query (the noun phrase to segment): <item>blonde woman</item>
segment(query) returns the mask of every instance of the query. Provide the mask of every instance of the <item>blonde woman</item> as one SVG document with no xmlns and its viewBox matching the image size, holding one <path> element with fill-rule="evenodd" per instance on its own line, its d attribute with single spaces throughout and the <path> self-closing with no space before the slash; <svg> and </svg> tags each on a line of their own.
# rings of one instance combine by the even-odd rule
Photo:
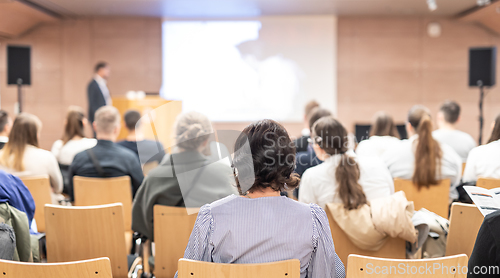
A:
<svg viewBox="0 0 500 278">
<path fill-rule="evenodd" d="M 153 240 L 153 208 L 155 204 L 180 207 L 199 207 L 238 192 L 232 184 L 232 171 L 229 165 L 219 162 L 215 162 L 202 153 L 208 145 L 209 137 L 213 130 L 210 122 L 206 116 L 196 112 L 180 114 L 174 126 L 174 130 L 176 145 L 174 153 L 166 157 L 158 167 L 150 171 L 144 180 L 138 191 L 133 204 L 132 229 Z"/>
<path fill-rule="evenodd" d="M 58 204 L 58 201 L 63 198 L 61 194 L 63 187 L 63 179 L 55 156 L 50 152 L 39 148 L 39 140 L 42 124 L 38 117 L 27 113 L 22 113 L 16 117 L 10 133 L 8 142 L 0 153 L 0 169 L 4 170 L 18 176 L 30 176 L 47 175 L 49 176 L 52 189 L 52 200 L 54 204 Z"/>
</svg>

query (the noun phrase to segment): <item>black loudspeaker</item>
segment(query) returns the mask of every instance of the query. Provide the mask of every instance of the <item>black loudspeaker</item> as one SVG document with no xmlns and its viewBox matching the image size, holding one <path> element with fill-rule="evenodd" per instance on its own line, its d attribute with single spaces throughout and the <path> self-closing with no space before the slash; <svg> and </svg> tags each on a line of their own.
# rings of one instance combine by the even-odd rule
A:
<svg viewBox="0 0 500 278">
<path fill-rule="evenodd" d="M 21 85 L 31 85 L 31 48 L 28 46 L 7 46 L 7 79 L 9 85 L 19 85 L 18 81 L 22 81 Z"/>
<path fill-rule="evenodd" d="M 469 86 L 486 87 L 491 87 L 495 85 L 496 69 L 496 47 L 484 47 L 480 48 L 469 48 Z"/>
</svg>

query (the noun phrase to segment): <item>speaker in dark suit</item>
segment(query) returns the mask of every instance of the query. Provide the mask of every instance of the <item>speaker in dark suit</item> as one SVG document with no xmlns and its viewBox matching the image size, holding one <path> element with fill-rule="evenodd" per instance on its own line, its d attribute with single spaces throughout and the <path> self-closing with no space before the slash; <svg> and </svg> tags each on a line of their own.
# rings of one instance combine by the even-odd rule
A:
<svg viewBox="0 0 500 278">
<path fill-rule="evenodd" d="M 90 82 L 87 89 L 88 97 L 88 118 L 91 123 L 94 121 L 94 114 L 99 108 L 103 106 L 112 104 L 110 95 L 109 91 L 107 87 L 107 80 L 110 73 L 110 69 L 107 63 L 103 62 L 99 62 L 95 67 L 95 73 L 94 77 Z"/>
</svg>

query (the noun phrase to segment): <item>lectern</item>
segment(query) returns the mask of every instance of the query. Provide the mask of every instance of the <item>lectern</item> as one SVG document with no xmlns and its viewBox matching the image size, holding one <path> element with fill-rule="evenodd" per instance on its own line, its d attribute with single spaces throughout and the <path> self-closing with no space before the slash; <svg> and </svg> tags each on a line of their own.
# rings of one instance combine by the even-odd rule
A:
<svg viewBox="0 0 500 278">
<path fill-rule="evenodd" d="M 182 111 L 182 101 L 176 101 L 166 100 L 160 97 L 155 97 L 149 96 L 141 99 L 128 99 L 125 97 L 116 97 L 112 99 L 114 105 L 119 111 L 122 118 L 122 128 L 119 135 L 118 140 L 124 140 L 127 135 L 127 131 L 123 122 L 123 116 L 127 110 L 132 109 L 139 111 L 142 115 L 141 122 L 141 127 L 146 139 L 156 140 L 162 143 L 166 149 L 171 150 L 175 143 L 172 136 L 174 122 L 176 118 Z"/>
</svg>

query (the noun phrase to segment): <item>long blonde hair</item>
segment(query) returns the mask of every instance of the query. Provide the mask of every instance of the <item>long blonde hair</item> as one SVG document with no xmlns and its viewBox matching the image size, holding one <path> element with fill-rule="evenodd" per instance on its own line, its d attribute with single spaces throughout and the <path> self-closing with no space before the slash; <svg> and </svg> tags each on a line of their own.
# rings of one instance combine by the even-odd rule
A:
<svg viewBox="0 0 500 278">
<path fill-rule="evenodd" d="M 6 167 L 19 171 L 25 171 L 23 160 L 25 149 L 28 144 L 39 148 L 38 135 L 42 126 L 41 121 L 34 115 L 26 113 L 21 113 L 16 118 L 14 122 L 9 136 L 9 140 L 3 148 L 0 158 L 0 164 Z"/>
</svg>

